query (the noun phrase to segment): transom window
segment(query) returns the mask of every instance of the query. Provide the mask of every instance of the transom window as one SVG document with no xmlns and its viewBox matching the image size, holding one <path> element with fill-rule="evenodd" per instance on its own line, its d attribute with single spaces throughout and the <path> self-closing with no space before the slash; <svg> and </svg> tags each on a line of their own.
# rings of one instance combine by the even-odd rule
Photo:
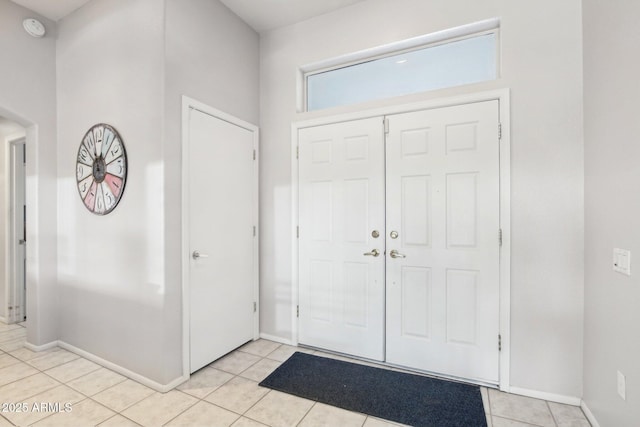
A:
<svg viewBox="0 0 640 427">
<path fill-rule="evenodd" d="M 306 94 L 306 110 L 311 111 L 439 89 L 497 79 L 498 62 L 497 53 L 497 28 L 483 32 L 402 50 L 340 66 L 305 72 Z"/>
</svg>

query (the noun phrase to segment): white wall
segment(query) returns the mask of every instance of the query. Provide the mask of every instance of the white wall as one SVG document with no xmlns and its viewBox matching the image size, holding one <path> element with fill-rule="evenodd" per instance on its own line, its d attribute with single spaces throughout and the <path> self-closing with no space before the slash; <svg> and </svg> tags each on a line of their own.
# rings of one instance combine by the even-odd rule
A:
<svg viewBox="0 0 640 427">
<path fill-rule="evenodd" d="M 168 368 L 163 326 L 167 294 L 164 274 L 163 125 L 163 40 L 164 6 L 156 0 L 94 0 L 60 21 L 57 45 L 58 127 L 58 238 L 59 262 L 58 275 L 61 306 L 59 313 L 59 339 L 162 384 L 167 383 L 179 376 L 179 370 Z M 90 213 L 79 198 L 75 176 L 76 157 L 81 140 L 90 126 L 102 122 L 115 126 L 123 139 L 128 159 L 128 179 L 120 203 L 108 216 L 98 216 Z"/>
<path fill-rule="evenodd" d="M 167 352 L 181 351 L 181 346 L 176 344 L 175 337 L 181 337 L 182 330 L 181 267 L 181 150 L 181 116 L 182 94 L 252 123 L 258 124 L 259 106 L 258 98 L 259 70 L 259 37 L 255 32 L 217 0 L 167 0 L 166 4 L 165 119 L 164 162 L 165 182 L 164 204 L 166 215 L 165 229 L 166 291 L 168 296 L 164 329 L 172 338 L 167 341 Z"/>
<path fill-rule="evenodd" d="M 261 38 L 261 125 L 262 145 L 261 182 L 261 332 L 286 339 L 291 339 L 291 223 L 290 124 L 294 120 L 390 103 L 398 103 L 504 87 L 511 88 L 512 193 L 511 198 L 512 241 L 511 314 L 511 385 L 519 388 L 576 397 L 582 396 L 583 252 L 583 194 L 581 6 L 579 0 L 563 1 L 515 2 L 511 0 L 488 0 L 481 2 L 462 0 L 367 0 L 341 10 L 294 25 L 264 33 Z M 357 51 L 493 17 L 501 18 L 501 79 L 493 82 L 331 111 L 309 114 L 297 114 L 297 70 L 299 66 Z"/>
<path fill-rule="evenodd" d="M 2 55 L 0 66 L 0 115 L 16 122 L 27 128 L 27 181 L 26 185 L 27 199 L 27 279 L 28 321 L 27 342 L 36 345 L 45 344 L 57 339 L 56 244 L 56 134 L 56 91 L 55 46 L 56 28 L 54 23 L 7 0 L 0 0 L 0 51 Z M 30 36 L 22 28 L 22 21 L 29 17 L 36 17 L 43 22 L 47 30 L 46 36 L 38 40 Z"/>
<path fill-rule="evenodd" d="M 640 132 L 638 113 L 640 62 L 637 54 L 640 31 L 637 20 L 640 15 L 640 3 L 630 0 L 607 2 L 584 0 L 584 31 L 585 205 L 586 234 L 585 239 L 585 336 L 584 359 L 584 400 L 602 427 L 634 427 L 640 425 L 640 271 L 638 265 L 640 250 L 640 204 L 638 196 L 640 146 L 637 139 Z M 612 252 L 615 247 L 631 250 L 632 254 L 631 277 L 612 271 Z M 626 376 L 627 396 L 626 402 L 617 396 L 616 377 L 618 369 Z"/>
<path fill-rule="evenodd" d="M 219 2 L 207 0 L 94 0 L 61 21 L 59 25 L 58 49 L 59 187 L 59 277 L 60 297 L 65 305 L 60 312 L 60 340 L 114 363 L 165 386 L 182 375 L 181 248 L 181 95 L 187 95 L 251 122 L 258 123 L 258 35 Z M 119 131 L 125 143 L 129 165 L 128 180 L 120 204 L 107 216 L 99 217 L 87 211 L 78 196 L 75 180 L 75 160 L 81 139 L 90 126 L 100 122 L 109 123 Z"/>
</svg>

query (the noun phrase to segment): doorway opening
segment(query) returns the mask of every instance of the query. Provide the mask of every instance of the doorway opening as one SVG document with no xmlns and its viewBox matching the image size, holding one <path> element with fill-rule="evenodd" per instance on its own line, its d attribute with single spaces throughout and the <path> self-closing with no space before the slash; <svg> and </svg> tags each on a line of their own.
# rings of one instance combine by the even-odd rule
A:
<svg viewBox="0 0 640 427">
<path fill-rule="evenodd" d="M 3 157 L 0 168 L 0 179 L 3 184 L 4 196 L 1 201 L 4 205 L 0 217 L 2 239 L 4 244 L 0 250 L 4 251 L 1 258 L 5 266 L 5 273 L 0 293 L 0 316 L 4 318 L 6 323 L 18 323 L 26 321 L 26 182 L 25 175 L 26 157 L 26 130 L 18 124 L 0 116 L 0 140 L 4 145 L 1 155 Z"/>
</svg>

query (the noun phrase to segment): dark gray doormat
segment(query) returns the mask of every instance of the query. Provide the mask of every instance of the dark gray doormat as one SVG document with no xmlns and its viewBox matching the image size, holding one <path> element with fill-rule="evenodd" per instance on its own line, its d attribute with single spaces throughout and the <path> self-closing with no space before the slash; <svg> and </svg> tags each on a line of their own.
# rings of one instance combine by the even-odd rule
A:
<svg viewBox="0 0 640 427">
<path fill-rule="evenodd" d="M 352 363 L 296 352 L 259 385 L 334 406 L 417 427 L 487 427 L 480 389 L 475 386 L 404 373 Z"/>
</svg>

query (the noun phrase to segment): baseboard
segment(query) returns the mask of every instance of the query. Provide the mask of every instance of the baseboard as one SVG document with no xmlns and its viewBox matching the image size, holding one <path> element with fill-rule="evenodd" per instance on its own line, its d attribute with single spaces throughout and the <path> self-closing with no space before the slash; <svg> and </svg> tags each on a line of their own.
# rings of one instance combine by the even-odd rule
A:
<svg viewBox="0 0 640 427">
<path fill-rule="evenodd" d="M 292 341 L 291 340 L 280 337 L 275 336 L 263 333 L 260 333 L 260 338 L 288 345 L 293 345 Z"/>
<path fill-rule="evenodd" d="M 25 342 L 24 347 L 32 351 L 36 352 L 40 352 L 54 348 L 58 346 L 59 342 L 57 341 L 53 341 L 42 345 L 35 345 L 28 342 Z"/>
<path fill-rule="evenodd" d="M 509 388 L 509 392 L 515 394 L 549 401 L 564 404 L 575 406 L 581 406 L 582 399 L 578 397 L 562 395 L 539 391 L 515 387 L 512 386 Z"/>
<path fill-rule="evenodd" d="M 590 423 L 592 427 L 601 427 L 593 414 L 589 409 L 584 400 L 581 400 L 581 402 L 580 406 L 583 412 Z"/>
<path fill-rule="evenodd" d="M 183 376 L 179 377 L 167 384 L 161 384 L 155 381 L 129 370 L 121 366 L 67 343 L 58 340 L 58 345 L 62 348 L 71 352 L 79 355 L 91 361 L 131 379 L 161 393 L 166 393 L 189 379 L 189 376 Z"/>
</svg>

